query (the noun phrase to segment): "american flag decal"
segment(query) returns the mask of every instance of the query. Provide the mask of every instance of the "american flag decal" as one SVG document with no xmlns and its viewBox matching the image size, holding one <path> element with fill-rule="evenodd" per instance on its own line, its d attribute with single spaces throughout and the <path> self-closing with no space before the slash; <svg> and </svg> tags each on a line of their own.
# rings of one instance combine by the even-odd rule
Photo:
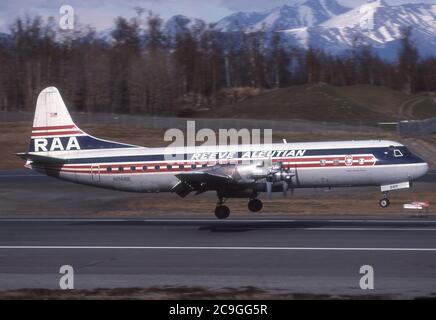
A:
<svg viewBox="0 0 436 320">
<path fill-rule="evenodd" d="M 59 116 L 57 115 L 59 114 L 55 112 L 53 113 L 49 113 L 49 117 L 52 118 Z"/>
</svg>

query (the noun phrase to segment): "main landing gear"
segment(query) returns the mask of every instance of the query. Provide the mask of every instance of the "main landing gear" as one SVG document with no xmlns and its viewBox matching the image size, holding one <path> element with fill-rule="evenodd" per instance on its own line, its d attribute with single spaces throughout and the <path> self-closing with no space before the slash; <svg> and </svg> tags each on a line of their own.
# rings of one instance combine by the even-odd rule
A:
<svg viewBox="0 0 436 320">
<path fill-rule="evenodd" d="M 215 210 L 215 216 L 219 219 L 224 219 L 228 218 L 230 214 L 230 209 L 223 203 L 225 202 L 224 198 L 219 198 Z M 262 201 L 256 198 L 254 198 L 249 200 L 248 205 L 248 209 L 252 212 L 258 212 L 262 209 L 263 205 Z"/>
<path fill-rule="evenodd" d="M 220 197 L 218 200 L 217 205 L 215 209 L 215 214 L 218 219 L 227 219 L 230 214 L 230 209 L 226 206 L 224 204 L 224 199 Z"/>
<path fill-rule="evenodd" d="M 227 206 L 223 205 L 218 205 L 215 210 L 215 214 L 218 219 L 227 219 L 230 214 L 230 210 Z"/>
<path fill-rule="evenodd" d="M 387 208 L 390 204 L 390 202 L 388 198 L 388 193 L 386 192 L 384 192 L 384 198 L 379 201 L 379 203 L 380 207 L 385 208 Z"/>
<path fill-rule="evenodd" d="M 258 212 L 262 209 L 263 205 L 262 201 L 256 198 L 252 199 L 250 199 L 248 203 L 248 209 L 252 212 Z"/>
</svg>

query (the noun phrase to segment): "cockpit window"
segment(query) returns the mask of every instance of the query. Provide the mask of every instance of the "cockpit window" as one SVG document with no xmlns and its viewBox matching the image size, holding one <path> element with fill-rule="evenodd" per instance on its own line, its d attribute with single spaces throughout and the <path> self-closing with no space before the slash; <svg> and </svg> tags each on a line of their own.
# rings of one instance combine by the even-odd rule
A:
<svg viewBox="0 0 436 320">
<path fill-rule="evenodd" d="M 394 156 L 397 157 L 403 157 L 403 153 L 398 149 L 394 149 Z"/>
<path fill-rule="evenodd" d="M 386 157 L 392 158 L 393 157 L 397 158 L 405 156 L 410 156 L 411 154 L 407 147 L 403 146 L 389 146 L 388 150 L 389 151 L 385 152 Z"/>
</svg>

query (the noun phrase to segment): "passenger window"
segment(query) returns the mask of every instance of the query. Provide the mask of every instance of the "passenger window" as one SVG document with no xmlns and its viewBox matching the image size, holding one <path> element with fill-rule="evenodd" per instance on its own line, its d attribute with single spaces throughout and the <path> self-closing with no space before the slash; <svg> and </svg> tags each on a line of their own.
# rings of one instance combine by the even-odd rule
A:
<svg viewBox="0 0 436 320">
<path fill-rule="evenodd" d="M 339 159 L 334 159 L 333 162 L 334 167 L 335 166 L 339 165 Z"/>
<path fill-rule="evenodd" d="M 320 161 L 320 165 L 323 166 L 327 165 L 326 164 L 326 160 L 325 159 L 321 159 Z"/>
<path fill-rule="evenodd" d="M 179 169 L 184 169 L 184 165 L 179 165 Z"/>
<path fill-rule="evenodd" d="M 112 170 L 112 168 L 110 167 L 108 167 L 106 168 L 107 172 L 111 172 Z"/>
<path fill-rule="evenodd" d="M 131 171 L 135 171 L 136 169 L 136 167 L 134 166 L 132 166 L 130 167 Z"/>
<path fill-rule="evenodd" d="M 158 166 L 157 164 L 155 167 L 156 170 L 159 170 L 160 168 L 159 164 Z"/>
<path fill-rule="evenodd" d="M 172 165 L 167 165 L 167 170 L 171 170 L 172 169 Z"/>
<path fill-rule="evenodd" d="M 147 166 L 143 166 L 142 168 L 144 172 L 145 171 L 147 170 Z"/>
<path fill-rule="evenodd" d="M 192 169 L 196 169 L 196 164 L 192 164 L 191 167 Z"/>
<path fill-rule="evenodd" d="M 118 167 L 119 172 L 120 171 L 123 171 L 123 167 Z"/>
</svg>

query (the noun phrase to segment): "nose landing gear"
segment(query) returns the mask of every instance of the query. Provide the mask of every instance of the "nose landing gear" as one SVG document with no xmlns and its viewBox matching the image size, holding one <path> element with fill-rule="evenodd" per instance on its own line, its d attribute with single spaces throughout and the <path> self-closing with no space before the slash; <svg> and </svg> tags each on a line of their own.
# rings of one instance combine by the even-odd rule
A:
<svg viewBox="0 0 436 320">
<path fill-rule="evenodd" d="M 386 192 L 384 192 L 384 198 L 379 201 L 379 203 L 380 207 L 385 208 L 387 208 L 390 204 L 390 202 L 388 198 L 388 193 Z"/>
</svg>

